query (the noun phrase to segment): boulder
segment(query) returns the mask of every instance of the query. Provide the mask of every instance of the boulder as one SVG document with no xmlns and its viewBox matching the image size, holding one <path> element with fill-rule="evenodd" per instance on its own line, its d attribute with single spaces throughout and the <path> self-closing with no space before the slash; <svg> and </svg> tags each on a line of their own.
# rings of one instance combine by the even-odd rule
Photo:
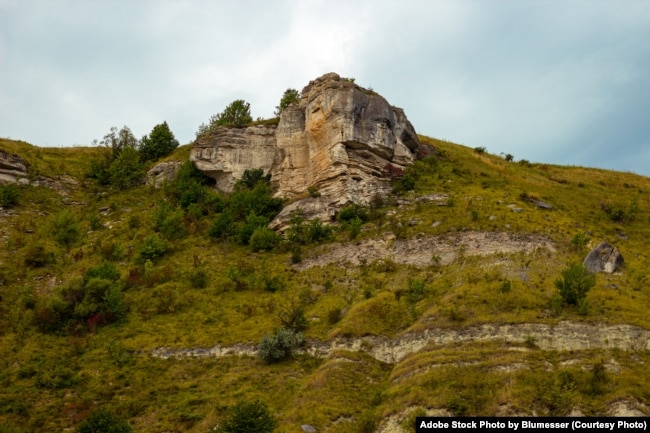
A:
<svg viewBox="0 0 650 433">
<path fill-rule="evenodd" d="M 168 161 L 157 164 L 154 167 L 147 171 L 146 178 L 146 184 L 154 187 L 155 188 L 160 188 L 167 182 L 171 182 L 177 175 L 183 162 L 176 160 L 174 161 Z"/>
<path fill-rule="evenodd" d="M 287 107 L 282 113 L 277 125 L 257 125 L 244 128 L 220 127 L 198 137 L 190 153 L 190 158 L 199 170 L 215 179 L 217 188 L 231 192 L 236 182 L 247 169 L 263 169 L 266 174 L 271 173 L 271 182 L 278 197 L 295 200 L 290 210 L 284 210 L 272 224 L 273 228 L 286 226 L 290 212 L 301 207 L 306 214 L 327 222 L 337 210 L 349 203 L 369 204 L 376 195 L 383 195 L 390 191 L 389 179 L 385 169 L 390 165 L 401 170 L 417 157 L 420 145 L 416 132 L 402 110 L 392 106 L 381 96 L 333 73 L 329 73 L 309 83 L 302 91 L 300 101 Z M 306 196 L 310 186 L 320 193 L 318 200 Z"/>
<path fill-rule="evenodd" d="M 587 255 L 582 265 L 591 273 L 603 272 L 611 274 L 615 272 L 624 261 L 623 257 L 617 248 L 603 241 Z"/>
</svg>

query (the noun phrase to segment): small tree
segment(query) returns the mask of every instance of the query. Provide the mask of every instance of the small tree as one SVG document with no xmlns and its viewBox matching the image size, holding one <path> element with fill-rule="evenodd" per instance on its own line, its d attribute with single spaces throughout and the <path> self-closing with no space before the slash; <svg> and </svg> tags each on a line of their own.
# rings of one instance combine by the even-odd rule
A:
<svg viewBox="0 0 650 433">
<path fill-rule="evenodd" d="M 260 401 L 252 402 L 241 402 L 234 406 L 228 416 L 217 431 L 223 433 L 272 433 L 277 427 L 277 422 L 274 416 L 270 412 L 266 404 Z"/>
<path fill-rule="evenodd" d="M 293 330 L 284 328 L 279 328 L 273 335 L 267 334 L 263 337 L 259 345 L 259 357 L 268 364 L 276 363 L 286 359 L 292 356 L 297 348 L 302 344 L 304 339 L 302 334 Z"/>
<path fill-rule="evenodd" d="M 141 180 L 144 174 L 144 167 L 140 160 L 140 155 L 135 147 L 126 147 L 120 151 L 119 155 L 114 159 L 109 168 L 109 177 L 111 185 L 119 189 L 124 189 L 138 184 Z"/>
<path fill-rule="evenodd" d="M 278 118 L 280 115 L 290 104 L 299 102 L 300 98 L 299 92 L 295 89 L 289 88 L 284 93 L 280 101 L 279 106 L 276 106 L 274 114 Z"/>
<path fill-rule="evenodd" d="M 572 305 L 579 305 L 585 299 L 588 292 L 591 288 L 595 286 L 595 276 L 587 272 L 581 264 L 576 263 L 572 263 L 560 273 L 563 275 L 555 281 L 555 286 L 565 303 Z"/>
<path fill-rule="evenodd" d="M 101 408 L 94 411 L 86 420 L 81 423 L 77 429 L 77 433 L 130 433 L 132 430 L 128 423 L 114 414 L 110 411 L 106 409 Z"/>
<path fill-rule="evenodd" d="M 136 149 L 138 145 L 138 141 L 127 126 L 124 126 L 118 131 L 116 127 L 111 127 L 109 134 L 105 135 L 100 144 L 112 149 L 113 153 L 113 160 L 125 149 L 130 148 Z"/>
<path fill-rule="evenodd" d="M 145 135 L 141 140 L 140 145 L 140 152 L 144 161 L 156 160 L 169 154 L 180 145 L 179 143 L 175 138 L 166 121 L 161 124 L 156 125 L 148 136 Z"/>
<path fill-rule="evenodd" d="M 240 99 L 234 101 L 227 106 L 224 111 L 211 117 L 208 125 L 201 124 L 197 133 L 197 136 L 214 129 L 219 126 L 234 126 L 239 127 L 247 125 L 253 121 L 250 111 L 250 103 Z"/>
<path fill-rule="evenodd" d="M 69 247 L 79 239 L 81 232 L 75 216 L 68 208 L 53 216 L 51 231 L 57 243 L 64 246 Z"/>
<path fill-rule="evenodd" d="M 19 193 L 18 189 L 14 184 L 2 185 L 0 183 L 0 207 L 8 208 L 12 207 L 17 204 Z"/>
</svg>

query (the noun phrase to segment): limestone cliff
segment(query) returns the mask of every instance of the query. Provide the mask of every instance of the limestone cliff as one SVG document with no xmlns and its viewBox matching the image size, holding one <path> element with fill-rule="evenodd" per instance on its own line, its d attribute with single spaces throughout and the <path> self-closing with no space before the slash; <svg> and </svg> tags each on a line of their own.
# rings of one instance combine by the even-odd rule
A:
<svg viewBox="0 0 650 433">
<path fill-rule="evenodd" d="M 351 202 L 368 204 L 376 194 L 384 194 L 390 189 L 384 168 L 389 164 L 402 168 L 415 160 L 419 144 L 416 132 L 401 109 L 392 106 L 381 96 L 333 73 L 329 73 L 309 83 L 302 91 L 299 103 L 290 105 L 281 115 L 277 126 L 252 126 L 244 128 L 232 128 L 222 127 L 198 137 L 191 152 L 190 158 L 200 170 L 215 179 L 218 188 L 229 192 L 246 169 L 261 168 L 272 175 L 271 181 L 278 196 L 294 199 L 306 196 L 309 187 L 316 187 L 321 197 L 302 199 L 285 208 L 273 226 L 282 226 L 291 211 L 301 207 L 308 217 L 329 218 L 342 206 Z"/>
</svg>

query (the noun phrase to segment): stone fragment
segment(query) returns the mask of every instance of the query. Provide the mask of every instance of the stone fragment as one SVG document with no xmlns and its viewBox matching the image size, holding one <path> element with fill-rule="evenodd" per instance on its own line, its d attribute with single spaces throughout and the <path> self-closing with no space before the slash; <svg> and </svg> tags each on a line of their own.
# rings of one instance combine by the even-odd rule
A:
<svg viewBox="0 0 650 433">
<path fill-rule="evenodd" d="M 588 271 L 593 273 L 602 272 L 611 274 L 617 271 L 617 270 L 624 261 L 623 257 L 617 248 L 603 241 L 587 255 L 583 262 L 583 265 Z"/>
</svg>

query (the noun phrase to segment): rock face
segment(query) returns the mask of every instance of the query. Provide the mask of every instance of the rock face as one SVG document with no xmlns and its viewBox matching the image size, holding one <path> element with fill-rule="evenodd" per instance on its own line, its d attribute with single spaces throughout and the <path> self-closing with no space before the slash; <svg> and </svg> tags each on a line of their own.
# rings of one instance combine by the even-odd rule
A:
<svg viewBox="0 0 650 433">
<path fill-rule="evenodd" d="M 155 188 L 161 188 L 165 183 L 173 180 L 178 173 L 182 164 L 182 161 L 167 161 L 155 165 L 154 167 L 147 171 L 146 178 L 146 184 L 154 187 Z"/>
<path fill-rule="evenodd" d="M 623 262 L 624 260 L 618 249 L 606 242 L 601 242 L 598 246 L 591 251 L 584 260 L 583 265 L 589 272 L 595 273 L 597 272 L 614 273 Z"/>
<path fill-rule="evenodd" d="M 29 183 L 28 174 L 28 165 L 24 160 L 16 156 L 11 155 L 0 149 L 0 183 Z"/>
<path fill-rule="evenodd" d="M 284 209 L 271 226 L 282 227 L 292 209 L 303 208 L 306 217 L 316 217 L 326 221 L 341 207 L 350 202 L 368 204 L 375 195 L 389 191 L 389 182 L 385 172 L 389 164 L 401 169 L 413 162 L 418 152 L 419 143 L 416 132 L 401 109 L 392 106 L 380 95 L 360 87 L 334 73 L 329 73 L 311 82 L 303 89 L 299 103 L 290 105 L 281 115 L 277 126 L 252 126 L 245 128 L 219 128 L 197 138 L 190 157 L 198 169 L 215 179 L 218 188 L 229 192 L 246 169 L 261 169 L 272 174 L 271 181 L 277 192 L 277 196 L 292 199 L 304 197 L 311 186 L 318 190 L 320 197 L 296 202 Z"/>
<path fill-rule="evenodd" d="M 228 192 L 233 190 L 236 181 L 241 178 L 245 170 L 263 168 L 265 173 L 269 172 L 280 156 L 276 143 L 276 126 L 251 126 L 245 128 L 221 127 L 198 137 L 191 151 L 190 158 L 199 170 L 215 180 L 217 188 Z"/>
</svg>

